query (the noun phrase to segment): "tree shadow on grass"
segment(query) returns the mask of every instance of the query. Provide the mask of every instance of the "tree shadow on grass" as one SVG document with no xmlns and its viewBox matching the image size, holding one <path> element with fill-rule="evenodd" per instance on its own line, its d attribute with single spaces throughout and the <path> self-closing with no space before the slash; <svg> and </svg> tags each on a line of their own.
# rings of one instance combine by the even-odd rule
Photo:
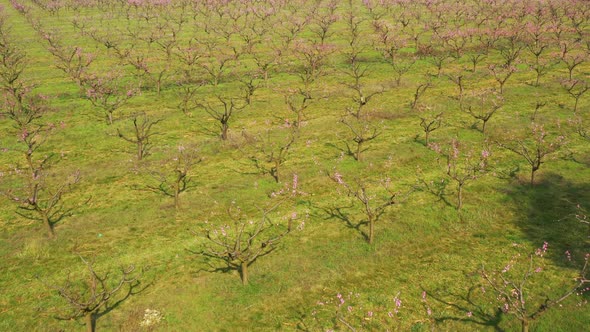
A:
<svg viewBox="0 0 590 332">
<path fill-rule="evenodd" d="M 147 283 L 143 285 L 138 281 L 131 285 L 128 290 L 126 294 L 120 299 L 113 303 L 106 305 L 103 310 L 96 313 L 95 318 L 97 319 L 106 315 L 118 307 L 130 297 L 144 292 L 150 287 L 154 285 L 153 281 Z"/>
<path fill-rule="evenodd" d="M 442 324 L 450 321 L 463 323 L 471 328 L 476 329 L 476 326 L 491 328 L 498 332 L 505 331 L 499 326 L 503 319 L 504 314 L 500 308 L 491 309 L 489 306 L 484 305 L 485 299 L 478 298 L 477 291 L 481 289 L 481 285 L 472 285 L 466 295 L 450 293 L 445 295 L 435 294 L 423 289 L 427 293 L 428 298 L 448 309 L 450 308 L 458 313 L 457 315 L 449 314 L 441 315 L 434 318 L 435 324 Z"/>
<path fill-rule="evenodd" d="M 584 263 L 584 255 L 590 251 L 589 230 L 588 225 L 581 222 L 575 218 L 578 208 L 586 212 L 590 206 L 590 183 L 578 182 L 574 183 L 555 173 L 543 173 L 534 186 L 524 182 L 519 182 L 515 179 L 503 189 L 508 198 L 507 202 L 515 211 L 515 224 L 522 232 L 522 237 L 530 242 L 533 247 L 541 248 L 544 242 L 548 243 L 549 249 L 545 257 L 558 267 L 576 270 L 580 270 Z M 433 318 L 437 325 L 449 322 L 463 323 L 470 328 L 484 327 L 492 328 L 496 331 L 503 331 L 502 322 L 508 320 L 514 320 L 514 317 L 506 314 L 496 305 L 490 305 L 489 301 L 495 297 L 490 294 L 485 295 L 479 289 L 483 286 L 493 293 L 485 283 L 473 282 L 466 294 L 452 293 L 432 293 L 427 290 L 428 298 L 439 307 L 445 307 L 445 312 Z M 568 261 L 565 251 L 570 251 L 573 261 Z M 556 300 L 560 297 L 552 296 L 550 300 Z M 533 297 L 540 294 L 528 294 Z"/>
<path fill-rule="evenodd" d="M 348 150 L 334 143 L 326 143 L 325 145 L 340 152 L 341 155 L 352 156 L 353 156 L 349 148 Z"/>
<path fill-rule="evenodd" d="M 571 267 L 571 263 L 565 259 L 565 252 L 569 251 L 574 255 L 573 259 L 583 264 L 583 255 L 590 251 L 589 230 L 588 226 L 575 219 L 578 207 L 586 212 L 590 206 L 590 183 L 573 183 L 555 173 L 545 173 L 533 187 L 528 183 L 514 183 L 506 191 L 519 217 L 516 221 L 516 226 L 522 230 L 524 236 L 535 246 L 540 247 L 545 241 L 550 245 L 549 258 L 553 260 L 556 265 Z"/>
<path fill-rule="evenodd" d="M 365 241 L 368 241 L 369 237 L 367 233 L 360 228 L 363 226 L 368 225 L 368 221 L 365 220 L 357 221 L 351 218 L 345 210 L 354 208 L 354 204 L 352 203 L 348 206 L 344 206 L 340 207 L 336 206 L 328 207 L 316 207 L 323 212 L 325 216 L 324 218 L 325 220 L 332 219 L 336 219 L 342 221 L 347 228 L 353 229 L 361 235 Z"/>
</svg>

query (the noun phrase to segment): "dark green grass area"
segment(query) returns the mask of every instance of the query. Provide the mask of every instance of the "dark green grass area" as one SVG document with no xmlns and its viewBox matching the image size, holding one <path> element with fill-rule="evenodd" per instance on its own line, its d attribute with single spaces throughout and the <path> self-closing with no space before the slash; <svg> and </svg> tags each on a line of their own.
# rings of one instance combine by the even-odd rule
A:
<svg viewBox="0 0 590 332">
<path fill-rule="evenodd" d="M 543 58 L 554 63 L 537 87 L 525 36 L 516 69 L 504 86 L 502 105 L 489 121 L 483 135 L 480 121 L 461 110 L 457 86 L 450 78 L 463 75 L 465 93 L 498 93 L 499 87 L 488 66 L 501 63 L 502 52 L 492 47 L 472 72 L 469 57 L 482 48 L 475 37 L 467 42 L 462 58 L 446 58 L 439 77 L 434 62 L 445 47 L 431 27 L 441 17 L 450 19 L 440 32 L 475 27 L 475 23 L 447 8 L 428 9 L 425 4 L 377 6 L 372 12 L 359 1 L 351 1 L 353 13 L 361 18 L 358 62 L 368 70 L 360 81 L 364 97 L 378 91 L 362 108 L 367 115 L 359 120 L 346 113 L 358 105 L 348 62 L 351 41 L 345 18 L 351 11 L 347 1 L 335 1 L 337 18 L 323 47 L 330 52 L 317 65 L 321 74 L 307 86 L 300 76 L 306 63 L 297 44 L 320 46 L 315 23 L 308 23 L 287 48 L 280 48 L 292 23 L 309 16 L 312 22 L 329 9 L 328 1 L 318 1 L 318 12 L 312 13 L 314 1 L 285 2 L 266 22 L 255 16 L 241 16 L 234 23 L 267 28 L 265 39 L 230 63 L 215 86 L 205 68 L 245 45 L 237 31 L 223 38 L 243 3 L 230 1 L 222 14 L 198 1 L 172 1 L 172 5 L 137 5 L 124 1 L 90 1 L 88 6 L 68 0 L 54 14 L 44 6 L 54 1 L 20 0 L 28 9 L 25 16 L 10 1 L 0 1 L 11 41 L 27 55 L 22 79 L 32 86 L 31 93 L 47 96 L 48 109 L 36 123 L 54 127 L 34 156 L 55 155 L 54 162 L 46 167 L 46 185 L 54 186 L 78 171 L 81 179 L 61 199 L 73 212 L 55 225 L 56 239 L 48 239 L 42 223 L 17 215 L 18 205 L 10 195 L 25 189 L 28 182 L 20 132 L 6 115 L 0 118 L 0 202 L 0 331 L 82 331 L 83 320 L 62 320 L 68 304 L 50 287 L 63 284 L 67 278 L 82 281 L 86 268 L 79 256 L 94 261 L 95 270 L 116 276 L 119 267 L 133 265 L 140 274 L 140 290 L 97 319 L 97 331 L 346 331 L 346 318 L 356 330 L 443 331 L 516 331 L 522 328 L 515 316 L 503 312 L 494 292 L 481 276 L 481 270 L 498 272 L 513 263 L 512 276 L 522 276 L 528 265 L 526 257 L 547 242 L 550 248 L 541 260 L 543 271 L 532 275 L 526 289 L 531 308 L 538 308 L 546 298 L 556 299 L 572 286 L 590 248 L 588 225 L 579 221 L 590 208 L 590 145 L 577 131 L 590 123 L 590 92 L 580 97 L 577 113 L 563 84 L 568 75 L 566 65 L 557 61 L 560 48 L 550 43 Z M 249 285 L 241 285 L 239 272 L 199 254 L 208 242 L 204 231 L 232 223 L 226 211 L 233 204 L 241 208 L 246 220 L 259 220 L 267 209 L 266 222 L 284 226 L 295 212 L 292 229 L 270 254 L 251 264 Z M 51 52 L 42 32 L 52 33 L 69 53 L 76 47 L 96 57 L 85 73 L 101 77 L 118 70 L 121 94 L 131 87 L 139 91 L 114 112 L 115 123 L 108 125 L 104 112 L 90 102 L 86 89 L 58 68 L 62 63 Z M 490 152 L 485 174 L 465 182 L 462 209 L 458 209 L 457 184 L 446 174 L 447 158 L 426 145 L 420 117 L 440 114 L 442 126 L 430 134 L 430 142 L 450 149 L 452 140 L 459 141 L 462 154 L 478 159 L 484 149 Z M 574 295 L 530 323 L 533 331 L 583 331 L 590 323 L 587 294 Z M 531 186 L 529 165 L 523 157 L 500 147 L 525 136 L 524 144 L 533 144 L 532 123 L 543 125 L 548 143 L 563 135 L 567 143 L 544 159 Z M 191 187 L 181 194 L 178 209 L 173 198 L 154 191 L 161 173 L 173 177 L 176 159 L 182 149 L 196 150 L 201 160 L 188 171 Z M 374 244 L 367 244 L 367 215 L 361 203 L 329 176 L 338 173 L 347 184 L 365 183 L 373 208 L 389 196 L 383 186 L 387 182 L 397 201 L 378 218 Z M 260 84 L 248 106 L 231 116 L 227 140 L 221 140 L 219 124 L 202 106 L 207 103 L 219 106 L 217 97 L 239 101 L 244 96 L 242 80 L 251 77 Z M 135 145 L 120 138 L 118 132 L 132 134 L 134 116 L 144 113 L 156 120 L 149 154 L 137 161 Z M 381 54 L 376 24 L 387 22 L 401 38 L 395 65 L 413 63 L 396 85 L 396 67 Z M 573 70 L 575 78 L 589 81 L 587 3 L 574 1 L 585 13 L 580 33 L 565 31 L 563 41 L 572 42 L 585 60 Z M 196 106 L 185 114 L 179 109 L 186 84 L 185 67 L 176 54 L 192 45 L 202 54 L 191 74 Z M 280 167 L 278 182 L 254 163 L 252 156 L 279 150 L 295 131 L 296 137 Z M 285 103 L 285 95 L 311 92 L 299 129 L 294 131 L 296 116 Z M 355 134 L 343 121 L 379 134 L 364 144 L 361 161 L 354 160 Z M 185 20 L 169 59 L 159 44 L 182 12 Z M 282 52 L 270 69 L 267 81 L 256 75 L 255 55 L 273 56 Z M 154 75 L 142 75 L 130 62 L 141 57 L 153 72 L 164 72 L 159 95 Z M 291 191 L 294 174 L 298 179 L 297 195 L 273 209 L 278 191 Z M 142 325 L 146 308 L 160 311 L 162 320 L 153 326 Z M 109 38 L 130 55 L 119 58 L 114 47 L 107 48 L 96 36 Z M 509 11 L 469 0 L 464 5 L 472 10 Z M 430 84 L 414 110 L 410 107 L 419 85 Z M 506 28 L 522 27 L 512 15 L 505 23 Z M 336 294 L 355 295 L 338 307 Z M 399 17 L 412 16 L 409 26 L 403 29 Z M 397 296 L 403 302 L 391 318 Z M 507 38 L 495 44 L 506 49 Z M 564 15 L 564 6 L 557 6 L 558 15 Z M 534 22 L 530 11 L 523 21 Z M 481 27 L 495 26 L 492 18 Z M 452 7 L 459 3 L 440 1 Z"/>
</svg>

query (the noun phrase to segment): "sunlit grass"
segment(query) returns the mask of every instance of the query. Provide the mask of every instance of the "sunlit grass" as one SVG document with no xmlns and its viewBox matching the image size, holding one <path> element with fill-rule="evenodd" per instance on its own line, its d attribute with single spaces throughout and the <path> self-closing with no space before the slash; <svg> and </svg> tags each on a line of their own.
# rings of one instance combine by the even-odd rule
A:
<svg viewBox="0 0 590 332">
<path fill-rule="evenodd" d="M 404 303 L 400 314 L 401 330 L 426 331 L 431 330 L 421 296 L 423 290 L 442 301 L 429 300 L 440 330 L 495 330 L 493 324 L 479 325 L 464 321 L 467 311 L 452 307 L 478 283 L 482 263 L 489 269 L 501 269 L 519 248 L 524 255 L 549 241 L 551 266 L 533 285 L 533 291 L 544 292 L 544 284 L 557 289 L 572 278 L 576 265 L 564 263 L 563 251 L 571 250 L 579 260 L 588 247 L 587 228 L 569 218 L 577 205 L 588 206 L 590 172 L 588 142 L 576 137 L 567 125 L 573 103 L 558 82 L 566 73 L 559 65 L 542 78 L 540 88 L 527 85 L 535 76 L 522 64 L 505 86 L 504 105 L 489 122 L 489 140 L 502 139 L 507 132 L 527 127 L 538 100 L 548 103 L 537 115 L 555 131 L 568 131 L 568 146 L 556 160 L 549 160 L 539 169 L 537 186 L 528 185 L 529 167 L 518 157 L 493 145 L 490 173 L 465 186 L 464 207 L 459 211 L 452 183 L 441 198 L 421 188 L 419 180 L 444 181 L 446 162 L 422 143 L 423 136 L 416 113 L 409 108 L 416 87 L 430 79 L 432 86 L 420 101 L 443 112 L 444 127 L 432 133 L 431 141 L 442 143 L 454 138 L 480 146 L 487 138 L 470 127 L 475 120 L 458 109 L 457 89 L 446 76 L 434 77 L 435 67 L 426 59 L 419 59 L 396 87 L 390 65 L 369 45 L 361 57 L 371 70 L 363 83 L 368 90 L 382 86 L 387 89 L 368 104 L 382 133 L 368 145 L 361 164 L 344 152 L 351 133 L 339 122 L 355 94 L 346 86 L 348 66 L 340 51 L 330 57 L 325 72 L 313 86 L 314 97 L 282 171 L 283 183 L 278 184 L 268 175 L 262 175 L 248 158 L 246 137 L 271 129 L 279 131 L 292 118 L 281 91 L 301 85 L 295 71 L 287 73 L 299 64 L 290 57 L 253 96 L 253 104 L 230 120 L 230 140 L 222 143 L 215 121 L 199 108 L 187 116 L 178 109 L 180 90 L 175 76 L 165 81 L 160 95 L 144 79 L 141 93 L 122 107 L 113 126 L 107 125 L 100 111 L 84 98 L 85 93 L 57 69 L 45 42 L 7 2 L 4 6 L 20 45 L 25 48 L 29 62 L 24 77 L 37 84 L 35 91 L 50 97 L 51 110 L 42 121 L 60 124 L 38 153 L 56 153 L 62 158 L 52 169 L 56 180 L 79 169 L 82 179 L 64 199 L 80 208 L 56 225 L 57 240 L 47 240 L 40 224 L 14 215 L 15 205 L 6 199 L 0 200 L 1 269 L 0 330 L 81 330 L 81 322 L 54 320 L 64 302 L 42 282 L 57 283 L 84 270 L 78 256 L 95 258 L 99 270 L 132 264 L 144 270 L 142 282 L 147 287 L 98 320 L 98 330 L 138 330 L 145 308 L 160 310 L 165 320 L 154 329 L 164 331 L 255 331 L 296 330 L 322 299 L 350 291 L 361 293 L 364 307 L 386 306 L 398 292 Z M 297 212 L 296 227 L 272 254 L 255 262 L 250 269 L 251 285 L 241 286 L 238 271 L 214 272 L 198 253 L 205 239 L 200 235 L 206 223 L 223 223 L 226 209 L 233 200 L 253 219 L 271 202 L 271 194 L 286 184 L 297 173 L 301 193 L 293 203 L 283 204 L 268 219 L 283 223 L 293 210 Z M 409 195 L 386 211 L 377 223 L 375 243 L 368 245 L 363 236 L 368 226 L 352 229 L 343 221 L 329 216 L 325 211 L 338 206 L 358 222 L 365 217 L 359 205 L 347 208 L 352 202 L 325 173 L 340 172 L 346 178 L 379 179 L 390 177 L 393 188 Z M 180 209 L 175 209 L 173 199 L 145 189 L 154 180 L 150 172 L 181 145 L 197 145 L 204 160 L 189 172 L 195 187 L 182 193 Z M 99 55 L 90 70 L 100 73 L 114 63 L 114 55 L 72 28 L 73 11 L 64 10 L 54 17 L 33 6 L 44 27 L 59 29 L 65 45 L 76 45 Z M 129 126 L 130 115 L 143 112 L 162 120 L 154 129 L 152 154 L 141 162 L 135 161 L 134 146 L 117 137 L 116 129 Z M 581 330 L 590 323 L 587 307 L 577 307 L 578 297 L 549 312 L 534 324 L 538 331 Z M 499 60 L 498 54 L 490 54 L 475 73 L 466 72 L 466 89 L 497 87 L 485 65 Z M 226 75 L 217 87 L 202 86 L 198 96 L 209 99 L 215 94 L 241 95 L 233 75 Z M 13 147 L 19 144 L 10 122 L 1 119 L 1 147 Z M 0 154 L 3 170 L 24 165 L 21 154 L 11 151 Z M 491 314 L 497 306 L 492 295 L 480 295 L 474 305 L 461 307 L 475 312 L 475 304 Z M 339 22 L 329 42 L 344 48 L 345 26 Z M 504 314 L 495 327 L 507 330 L 519 330 L 518 322 Z M 443 74 L 458 72 L 470 64 L 464 59 L 443 66 Z M 235 77 L 243 74 L 248 59 L 235 69 Z M 582 97 L 579 110 L 588 110 L 588 96 Z M 590 68 L 586 62 L 576 70 L 587 76 Z M 2 177 L 2 186 L 13 186 L 15 179 Z M 97 9 L 83 11 L 89 18 L 99 14 Z M 123 17 L 112 25 L 125 26 Z M 180 37 L 185 43 L 190 31 Z"/>
</svg>

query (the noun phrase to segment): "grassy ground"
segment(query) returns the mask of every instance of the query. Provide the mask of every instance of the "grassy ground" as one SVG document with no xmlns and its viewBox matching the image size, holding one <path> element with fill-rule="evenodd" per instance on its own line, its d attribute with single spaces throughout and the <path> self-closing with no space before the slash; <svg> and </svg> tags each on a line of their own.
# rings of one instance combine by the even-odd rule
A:
<svg viewBox="0 0 590 332">
<path fill-rule="evenodd" d="M 48 240 L 41 224 L 16 215 L 14 202 L 0 200 L 0 268 L 0 331 L 50 331 L 83 329 L 80 321 L 54 319 L 63 313 L 65 302 L 46 286 L 62 283 L 70 273 L 76 279 L 85 271 L 78 255 L 95 258 L 97 271 L 115 271 L 119 266 L 133 264 L 142 271 L 143 290 L 97 320 L 98 330 L 217 331 L 250 331 L 347 328 L 335 319 L 336 294 L 359 294 L 353 305 L 358 324 L 377 331 L 380 318 L 393 329 L 408 331 L 444 330 L 519 330 L 519 321 L 498 311 L 499 305 L 491 289 L 482 294 L 481 268 L 500 271 L 517 253 L 524 255 L 549 242 L 543 273 L 533 275 L 528 289 L 531 303 L 540 304 L 547 296 L 554 298 L 568 288 L 588 247 L 588 228 L 572 218 L 578 204 L 588 209 L 590 174 L 589 143 L 576 135 L 566 121 L 572 117 L 572 102 L 558 82 L 567 72 L 558 64 L 535 87 L 528 84 L 535 76 L 523 65 L 506 83 L 503 106 L 490 120 L 487 139 L 506 140 L 509 132 L 527 128 L 537 100 L 547 102 L 538 115 L 552 135 L 566 133 L 568 144 L 540 167 L 535 186 L 528 185 L 529 169 L 523 159 L 493 144 L 490 173 L 465 185 L 464 207 L 458 211 L 454 185 L 450 184 L 443 195 L 434 195 L 419 185 L 419 179 L 438 182 L 445 178 L 445 160 L 424 145 L 418 114 L 408 107 L 418 84 L 429 80 L 433 83 L 421 102 L 443 113 L 443 127 L 432 134 L 432 142 L 444 143 L 455 137 L 479 153 L 487 137 L 472 128 L 473 119 L 458 110 L 457 89 L 446 76 L 436 77 L 431 57 L 420 57 L 396 87 L 391 66 L 368 44 L 361 58 L 371 71 L 364 81 L 368 90 L 387 87 L 368 104 L 375 114 L 369 125 L 379 127 L 381 134 L 368 144 L 361 163 L 344 153 L 352 133 L 339 121 L 355 93 L 344 84 L 350 80 L 344 71 L 345 25 L 338 21 L 328 42 L 339 47 L 328 59 L 324 74 L 313 85 L 314 98 L 281 172 L 284 176 L 278 184 L 268 175 L 261 175 L 247 157 L 256 147 L 243 138 L 270 130 L 286 138 L 285 118 L 293 120 L 280 91 L 301 86 L 297 77 L 286 69 L 301 65 L 298 59 L 288 54 L 264 86 L 255 92 L 252 104 L 232 118 L 228 142 L 219 140 L 215 122 L 198 108 L 188 117 L 178 109 L 180 89 L 173 76 L 165 80 L 160 96 L 144 77 L 142 91 L 117 112 L 118 121 L 109 126 L 72 80 L 56 67 L 56 60 L 47 50 L 47 44 L 7 1 L 2 1 L 16 43 L 26 51 L 29 64 L 23 75 L 37 85 L 35 91 L 49 96 L 52 111 L 42 117 L 43 122 L 65 123 L 44 144 L 38 154 L 53 152 L 63 157 L 51 170 L 53 182 L 79 169 L 82 181 L 62 199 L 79 209 L 56 225 L 57 239 Z M 270 194 L 288 184 L 293 174 L 298 174 L 301 196 L 269 214 L 271 221 L 284 223 L 294 210 L 304 225 L 284 238 L 276 251 L 252 264 L 250 284 L 242 287 L 237 271 L 213 272 L 198 252 L 207 239 L 193 234 L 208 226 L 227 223 L 223 210 L 234 200 L 250 218 L 260 217 L 258 208 L 272 205 Z M 349 197 L 325 173 L 339 171 L 347 182 L 355 178 L 374 183 L 389 177 L 395 189 L 410 195 L 387 210 L 376 225 L 376 241 L 371 246 L 365 242 L 366 226 L 351 229 L 344 220 L 364 221 L 363 209 Z M 189 172 L 195 186 L 181 195 L 181 208 L 175 209 L 171 198 L 145 190 L 146 186 L 156 184 L 149 170 L 160 170 L 179 145 L 198 146 L 203 160 Z M 45 29 L 58 31 L 64 45 L 76 45 L 97 55 L 90 71 L 102 73 L 117 60 L 113 53 L 73 28 L 74 10 L 63 9 L 53 16 L 27 0 L 32 16 L 40 18 Z M 588 298 L 575 296 L 535 320 L 533 328 L 539 331 L 582 331 L 590 322 L 587 307 L 576 305 Z M 118 138 L 116 129 L 130 130 L 129 114 L 144 112 L 162 121 L 155 126 L 152 154 L 139 163 L 134 157 L 134 146 Z M 498 86 L 485 67 L 501 58 L 493 51 L 475 73 L 463 71 L 468 59 L 449 60 L 442 74 L 466 73 L 466 89 Z M 2 189 L 15 188 L 24 180 L 8 172 L 25 164 L 21 154 L 10 151 L 1 154 Z M 218 93 L 238 95 L 239 83 L 226 75 L 218 86 L 205 85 L 197 94 L 204 100 Z M 2 117 L 0 145 L 13 148 L 19 144 L 10 121 Z M 164 317 L 158 326 L 140 327 L 145 309 L 157 309 Z M 133 51 L 145 54 L 161 66 L 161 53 L 139 43 Z M 90 28 L 96 25 L 103 9 L 82 9 L 80 16 L 89 18 Z M 389 322 L 385 316 L 393 307 L 396 294 L 403 301 L 399 313 Z M 123 31 L 126 23 L 120 11 L 109 27 Z M 586 61 L 575 70 L 577 76 L 588 79 L 590 67 Z M 587 118 L 590 103 L 584 94 L 577 109 Z M 130 66 L 123 66 L 130 83 L 139 81 Z M 234 70 L 240 73 L 253 62 L 246 57 Z M 341 207 L 346 218 L 337 218 L 326 212 Z M 180 46 L 186 43 L 194 28 L 183 31 Z M 567 249 L 575 256 L 572 264 L 563 257 Z M 367 21 L 362 30 L 367 36 L 373 30 Z M 365 311 L 374 311 L 377 317 L 365 319 Z M 369 14 L 358 6 L 359 14 L 369 20 Z M 347 7 L 343 2 L 338 10 L 343 16 Z M 423 290 L 428 294 L 426 305 L 421 296 Z M 312 39 L 308 30 L 300 36 Z"/>
</svg>

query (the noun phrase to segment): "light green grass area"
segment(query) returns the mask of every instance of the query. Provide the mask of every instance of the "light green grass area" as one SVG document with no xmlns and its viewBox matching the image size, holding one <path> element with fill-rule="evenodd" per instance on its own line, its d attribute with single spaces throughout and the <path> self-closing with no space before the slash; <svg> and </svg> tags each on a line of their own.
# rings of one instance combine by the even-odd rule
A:
<svg viewBox="0 0 590 332">
<path fill-rule="evenodd" d="M 366 1 L 334 1 L 336 18 L 323 45 L 316 33 L 319 19 L 329 11 L 331 1 L 201 1 L 173 0 L 165 6 L 153 0 L 138 1 L 2 0 L 3 32 L 8 31 L 12 43 L 27 56 L 21 79 L 34 87 L 30 93 L 46 95 L 49 108 L 36 123 L 56 126 L 34 155 L 36 159 L 53 152 L 59 158 L 45 170 L 47 185 L 54 186 L 78 171 L 81 179 L 61 200 L 74 211 L 55 225 L 56 239 L 48 239 L 42 223 L 17 215 L 18 204 L 9 198 L 28 184 L 21 132 L 6 114 L 0 117 L 0 201 L 0 331 L 75 331 L 84 329 L 83 320 L 56 320 L 66 312 L 67 304 L 50 286 L 82 278 L 86 268 L 78 256 L 94 260 L 96 271 L 117 273 L 119 267 L 133 265 L 141 272 L 141 292 L 132 295 L 97 320 L 97 331 L 296 331 L 359 330 L 440 331 L 515 331 L 522 328 L 517 318 L 501 310 L 494 291 L 481 277 L 481 270 L 500 271 L 520 253 L 514 276 L 527 267 L 526 255 L 549 242 L 542 272 L 532 274 L 526 288 L 531 310 L 571 288 L 590 248 L 588 226 L 574 217 L 590 209 L 590 144 L 577 133 L 576 120 L 590 129 L 590 92 L 582 95 L 574 115 L 574 100 L 563 87 L 569 72 L 559 59 L 561 41 L 585 60 L 573 70 L 574 78 L 590 85 L 590 8 L 587 2 L 571 0 L 573 10 L 558 1 L 528 1 L 544 13 L 543 39 L 548 45 L 541 58 L 553 64 L 536 87 L 527 23 L 535 23 L 535 11 L 526 12 L 522 1 L 435 1 L 437 5 L 427 6 L 425 1 Z M 261 257 L 250 266 L 250 284 L 242 286 L 238 270 L 211 272 L 212 268 L 224 268 L 223 261 L 208 261 L 199 253 L 208 242 L 203 231 L 231 223 L 225 211 L 234 201 L 249 219 L 260 220 L 262 211 L 277 203 L 272 194 L 290 186 L 294 173 L 299 179 L 297 194 L 266 215 L 271 223 L 285 225 L 294 211 L 293 228 L 269 255 Z M 501 37 L 471 72 L 470 56 L 483 52 L 480 40 L 496 26 L 498 14 L 506 15 L 499 32 L 522 31 L 516 44 L 522 48 L 502 94 L 502 105 L 488 122 L 485 135 L 479 130 L 482 123 L 460 109 L 458 86 L 448 77 L 463 75 L 465 94 L 499 87 L 488 66 L 501 66 L 509 38 Z M 103 111 L 91 103 L 86 90 L 64 71 L 43 34 L 51 33 L 68 55 L 78 47 L 95 58 L 83 74 L 104 77 L 115 71 L 120 95 L 136 88 L 136 94 L 114 112 L 115 123 L 108 125 Z M 447 158 L 425 145 L 420 116 L 442 114 L 441 127 L 430 134 L 430 142 L 450 149 L 453 138 L 461 143 L 461 159 L 470 150 L 477 161 L 483 149 L 491 151 L 485 169 L 463 186 L 463 207 L 458 209 L 457 184 L 447 176 Z M 584 331 L 590 324 L 587 294 L 574 295 L 530 323 L 533 331 Z M 185 86 L 197 88 L 193 103 L 219 105 L 217 96 L 243 103 L 243 81 L 253 77 L 258 86 L 248 106 L 231 116 L 227 140 L 220 140 L 219 123 L 198 105 L 185 114 L 180 107 Z M 256 167 L 250 156 L 277 150 L 289 138 L 298 119 L 285 102 L 285 95 L 307 90 L 312 96 L 279 173 L 279 183 Z M 549 143 L 564 134 L 566 144 L 545 158 L 530 186 L 530 167 L 524 158 L 501 147 L 528 135 L 527 144 L 533 142 L 530 125 L 543 124 Z M 197 149 L 201 160 L 188 171 L 191 187 L 180 195 L 180 206 L 176 209 L 173 198 L 147 189 L 158 185 L 158 173 L 174 176 L 173 164 L 180 146 Z M 375 243 L 367 244 L 368 225 L 349 226 L 367 220 L 363 205 L 327 175 L 338 173 L 347 184 L 365 183 L 373 207 L 386 199 L 385 180 L 398 195 L 376 223 Z M 370 114 L 360 121 L 345 113 L 358 105 L 348 59 L 350 34 L 347 19 L 352 12 L 360 22 L 358 62 L 368 73 L 359 80 L 365 96 L 378 91 L 362 108 Z M 118 137 L 118 131 L 132 134 L 132 116 L 141 113 L 162 121 L 154 125 L 150 153 L 138 162 L 135 145 Z M 389 24 L 391 38 L 398 39 L 395 64 L 413 64 L 396 85 L 396 70 L 382 54 L 376 24 Z M 467 41 L 461 57 L 447 57 L 438 76 L 435 59 L 451 47 L 440 36 L 457 31 L 478 31 Z M 377 137 L 365 143 L 360 162 L 348 154 L 347 145 L 355 147 L 354 134 L 341 120 L 377 131 Z M 321 74 L 306 87 L 300 76 L 306 64 L 300 43 L 317 48 L 311 55 L 327 54 L 315 67 Z M 216 86 L 206 69 L 247 45 L 240 35 L 248 34 L 256 40 L 251 51 L 227 62 Z M 160 311 L 164 319 L 151 327 L 141 326 L 146 308 Z M 178 57 L 192 47 L 200 56 L 190 69 Z M 284 46 L 290 27 L 309 19 L 288 47 Z M 549 28 L 552 18 L 567 26 L 559 42 Z M 431 83 L 413 111 L 410 107 L 419 84 Z M 256 57 L 273 60 L 264 82 Z M 339 308 L 336 295 L 351 293 L 356 297 Z M 144 76 L 130 62 L 142 60 L 151 72 Z M 403 301 L 398 313 L 390 317 L 396 295 Z M 571 10 L 582 23 L 574 30 Z M 157 93 L 157 72 L 162 72 L 161 91 Z M 170 41 L 170 58 L 161 46 Z M 490 17 L 478 27 L 474 18 Z M 556 20 L 544 3 L 553 4 Z M 537 103 L 543 103 L 532 121 Z"/>
</svg>

